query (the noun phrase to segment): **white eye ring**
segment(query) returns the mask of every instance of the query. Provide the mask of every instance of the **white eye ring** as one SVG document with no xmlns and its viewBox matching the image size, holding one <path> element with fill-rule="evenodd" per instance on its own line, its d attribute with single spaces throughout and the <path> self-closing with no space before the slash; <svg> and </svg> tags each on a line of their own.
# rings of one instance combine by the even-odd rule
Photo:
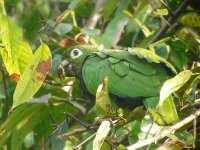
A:
<svg viewBox="0 0 200 150">
<path fill-rule="evenodd" d="M 77 49 L 73 49 L 70 54 L 70 57 L 73 59 L 77 58 L 83 54 L 83 52 L 81 50 Z"/>
</svg>

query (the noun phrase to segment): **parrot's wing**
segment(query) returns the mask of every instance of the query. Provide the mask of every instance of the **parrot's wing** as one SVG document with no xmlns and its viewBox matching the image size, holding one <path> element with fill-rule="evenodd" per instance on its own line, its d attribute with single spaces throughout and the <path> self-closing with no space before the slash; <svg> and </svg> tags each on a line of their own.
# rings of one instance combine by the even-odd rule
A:
<svg viewBox="0 0 200 150">
<path fill-rule="evenodd" d="M 116 95 L 123 97 L 144 97 L 159 96 L 159 91 L 163 83 L 169 76 L 166 70 L 158 63 L 153 62 L 148 62 L 146 58 L 141 58 L 136 55 L 131 54 L 129 51 L 115 50 L 100 50 L 102 51 L 95 52 L 95 54 L 87 59 L 84 64 L 82 70 L 82 76 L 86 86 L 89 91 L 94 95 L 99 84 L 101 84 L 105 76 L 108 76 L 110 80 L 109 88 L 109 92 Z"/>
<path fill-rule="evenodd" d="M 177 73 L 175 68 L 168 62 L 163 58 L 159 56 L 155 53 L 149 50 L 148 50 L 141 48 L 128 48 L 128 50 L 132 55 L 136 55 L 140 58 L 145 58 L 149 63 L 153 62 L 158 63 L 164 63 L 172 72 L 176 74 Z"/>
<path fill-rule="evenodd" d="M 108 50 L 104 49 L 100 50 L 101 51 L 96 53 L 101 54 L 101 58 L 103 56 L 102 54 L 103 52 L 105 58 L 105 54 L 111 56 L 112 58 L 110 59 L 114 59 L 119 60 L 124 59 L 131 62 L 132 64 L 133 62 L 132 67 L 134 67 L 134 69 L 140 69 L 141 73 L 146 71 L 148 74 L 145 75 L 150 75 L 155 73 L 154 65 L 151 65 L 156 63 L 158 64 L 162 64 L 166 66 L 165 70 L 166 69 L 167 69 L 175 74 L 177 73 L 175 68 L 168 62 L 163 58 L 156 54 L 155 52 L 141 48 L 128 48 L 128 54 L 126 51 L 118 50 Z"/>
</svg>

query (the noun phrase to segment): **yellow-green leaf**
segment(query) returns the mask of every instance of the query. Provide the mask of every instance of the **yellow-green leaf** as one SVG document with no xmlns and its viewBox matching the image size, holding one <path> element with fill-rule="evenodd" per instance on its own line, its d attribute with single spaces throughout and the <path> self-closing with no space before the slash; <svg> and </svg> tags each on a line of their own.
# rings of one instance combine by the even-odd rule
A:
<svg viewBox="0 0 200 150">
<path fill-rule="evenodd" d="M 18 81 L 20 77 L 26 68 L 27 66 L 27 64 L 29 64 L 33 54 L 28 42 L 23 39 L 23 33 L 22 29 L 17 26 L 16 23 L 6 16 L 2 15 L 0 15 L 0 25 L 1 23 L 0 30 L 0 35 L 2 39 L 3 47 L 1 50 L 1 54 L 6 68 L 9 73 L 14 80 Z"/>
<path fill-rule="evenodd" d="M 152 15 L 159 16 L 164 16 L 168 15 L 168 10 L 166 9 L 158 9 L 152 13 L 154 14 Z"/>
<path fill-rule="evenodd" d="M 200 27 L 200 15 L 197 13 L 191 12 L 193 13 L 187 13 L 182 16 L 180 20 L 180 21 L 184 26 L 191 27 Z"/>
<path fill-rule="evenodd" d="M 108 91 L 108 77 L 105 77 L 103 83 L 104 84 L 100 84 L 97 90 L 96 95 L 96 108 L 99 114 L 106 116 L 106 117 L 113 116 L 116 112 L 111 102 Z"/>
<path fill-rule="evenodd" d="M 26 69 L 22 75 L 20 79 L 19 83 L 18 83 L 14 93 L 14 100 L 13 107 L 17 106 L 18 105 L 27 101 L 36 93 L 42 84 L 51 66 L 51 53 L 47 45 L 43 44 L 36 50 L 36 51 L 31 61 L 28 65 Z"/>
<path fill-rule="evenodd" d="M 100 126 L 98 130 L 95 138 L 93 142 L 93 150 L 100 150 L 104 142 L 104 141 L 108 134 L 111 128 L 111 123 L 108 121 L 103 121 Z"/>
<path fill-rule="evenodd" d="M 160 98 L 159 105 L 162 106 L 163 102 L 174 92 L 178 90 L 184 85 L 185 85 L 190 78 L 193 74 L 192 71 L 188 70 L 184 71 L 181 72 L 173 78 L 166 81 L 162 87 L 160 93 Z"/>
</svg>

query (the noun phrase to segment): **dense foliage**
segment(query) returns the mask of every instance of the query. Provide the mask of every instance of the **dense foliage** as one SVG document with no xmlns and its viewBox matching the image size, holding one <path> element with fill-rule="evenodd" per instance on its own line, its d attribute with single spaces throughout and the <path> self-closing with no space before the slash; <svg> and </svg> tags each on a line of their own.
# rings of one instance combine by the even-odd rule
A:
<svg viewBox="0 0 200 150">
<path fill-rule="evenodd" d="M 199 13 L 200 3 L 196 0 L 91 0 L 0 0 L 0 149 L 24 149 L 88 149 L 135 149 L 139 148 L 154 149 L 167 149 L 200 148 L 200 132 L 198 115 L 200 116 L 200 44 L 200 17 Z M 151 117 L 160 117 L 153 113 L 155 110 L 146 110 L 141 107 L 137 107 L 131 112 L 121 108 L 105 117 L 108 110 L 100 107 L 99 101 L 106 101 L 112 109 L 107 89 L 107 79 L 102 81 L 105 88 L 97 92 L 97 99 L 91 98 L 80 86 L 79 80 L 72 77 L 59 78 L 57 68 L 64 52 L 67 48 L 81 44 L 102 45 L 108 49 L 120 49 L 125 50 L 129 47 L 135 47 L 144 48 L 156 53 L 163 58 L 170 62 L 177 71 L 177 75 L 166 81 L 161 88 L 159 106 L 165 103 L 167 99 L 175 103 L 177 114 L 173 113 L 180 120 L 160 127 Z M 98 96 L 101 92 L 105 93 L 99 100 Z"/>
</svg>

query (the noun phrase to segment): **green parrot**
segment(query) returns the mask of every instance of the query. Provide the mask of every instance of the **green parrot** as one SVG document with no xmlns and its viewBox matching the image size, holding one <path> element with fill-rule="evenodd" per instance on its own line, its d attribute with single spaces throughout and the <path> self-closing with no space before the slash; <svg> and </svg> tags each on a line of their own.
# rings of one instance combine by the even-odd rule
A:
<svg viewBox="0 0 200 150">
<path fill-rule="evenodd" d="M 58 68 L 58 73 L 61 78 L 68 77 L 74 77 L 78 78 L 81 82 L 82 86 L 91 94 L 95 96 L 98 87 L 103 81 L 106 76 L 109 80 L 108 87 L 109 94 L 113 95 L 120 98 L 116 103 L 121 106 L 126 103 L 130 109 L 131 106 L 135 107 L 143 103 L 149 111 L 151 115 L 158 124 L 165 125 L 173 123 L 178 120 L 176 109 L 172 99 L 170 99 L 164 103 L 162 107 L 157 105 L 159 101 L 159 94 L 161 87 L 165 81 L 177 73 L 172 65 L 163 58 L 159 56 L 155 53 L 149 50 L 144 49 L 140 48 L 129 48 L 126 50 L 111 49 L 106 49 L 102 46 L 84 45 L 78 45 L 68 49 L 64 52 L 62 60 Z"/>
</svg>

